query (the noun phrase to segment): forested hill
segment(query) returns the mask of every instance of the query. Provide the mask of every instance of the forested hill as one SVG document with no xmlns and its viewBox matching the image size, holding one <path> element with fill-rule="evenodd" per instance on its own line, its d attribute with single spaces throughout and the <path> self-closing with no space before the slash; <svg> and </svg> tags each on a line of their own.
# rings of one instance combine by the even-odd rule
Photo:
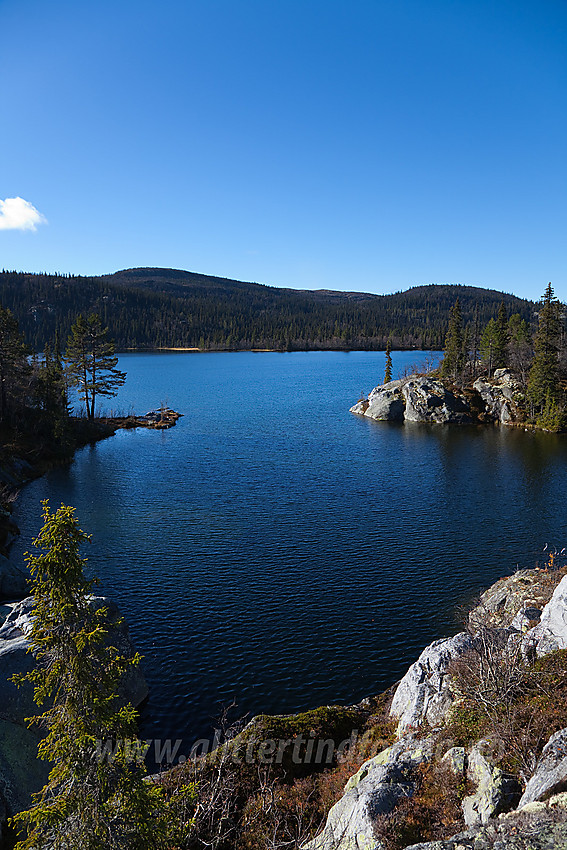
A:
<svg viewBox="0 0 567 850">
<path fill-rule="evenodd" d="M 217 350 L 261 348 L 288 349 L 383 349 L 389 336 L 394 348 L 442 349 L 451 305 L 459 298 L 465 324 L 472 323 L 477 305 L 481 327 L 496 313 L 503 299 L 510 314 L 518 313 L 530 323 L 534 320 L 535 304 L 520 298 L 481 288 L 446 285 L 428 285 L 389 295 L 376 295 L 354 292 L 292 290 L 226 279 L 177 270 L 142 268 L 121 271 L 111 275 L 91 277 L 0 272 L 0 303 L 14 313 L 29 345 L 35 350 L 41 350 L 58 328 L 61 339 L 65 342 L 71 325 L 79 313 L 99 312 L 120 349 L 149 349 L 161 347 L 194 347 Z"/>
</svg>

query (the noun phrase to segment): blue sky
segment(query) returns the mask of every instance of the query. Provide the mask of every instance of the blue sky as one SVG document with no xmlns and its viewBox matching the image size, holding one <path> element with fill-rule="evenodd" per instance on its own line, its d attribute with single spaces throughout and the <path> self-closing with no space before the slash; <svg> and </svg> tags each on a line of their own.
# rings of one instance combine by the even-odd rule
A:
<svg viewBox="0 0 567 850">
<path fill-rule="evenodd" d="M 165 266 L 289 287 L 391 292 L 419 284 L 448 282 L 484 286 L 538 299 L 549 279 L 561 299 L 567 299 L 566 256 L 567 3 L 563 0 L 257 0 L 49 0 L 0 0 L 0 200 L 0 268 L 98 274 L 134 266 Z"/>
</svg>

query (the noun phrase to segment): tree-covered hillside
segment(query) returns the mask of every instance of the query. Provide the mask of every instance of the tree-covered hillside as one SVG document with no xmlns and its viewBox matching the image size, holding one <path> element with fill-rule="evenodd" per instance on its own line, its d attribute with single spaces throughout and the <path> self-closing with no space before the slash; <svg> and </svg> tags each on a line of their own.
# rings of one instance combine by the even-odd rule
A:
<svg viewBox="0 0 567 850">
<path fill-rule="evenodd" d="M 56 329 L 64 341 L 78 315 L 93 312 L 100 314 L 118 348 L 194 347 L 217 350 L 261 348 L 288 349 L 384 349 L 390 336 L 393 348 L 439 349 L 443 347 L 451 305 L 459 298 L 465 325 L 472 323 L 476 306 L 481 326 L 497 313 L 500 303 L 504 300 L 509 314 L 518 313 L 530 323 L 534 320 L 535 303 L 496 291 L 464 286 L 434 285 L 416 287 L 404 292 L 381 296 L 356 292 L 302 291 L 242 282 L 177 270 L 144 268 L 127 270 L 100 277 L 86 277 L 8 272 L 0 272 L 0 303 L 13 312 L 29 345 L 37 351 L 53 339 Z"/>
</svg>

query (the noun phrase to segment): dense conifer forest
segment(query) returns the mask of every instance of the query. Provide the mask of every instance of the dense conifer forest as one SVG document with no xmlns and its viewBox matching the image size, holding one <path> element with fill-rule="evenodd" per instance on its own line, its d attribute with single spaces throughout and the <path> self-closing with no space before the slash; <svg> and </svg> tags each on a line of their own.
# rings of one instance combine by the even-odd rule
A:
<svg viewBox="0 0 567 850">
<path fill-rule="evenodd" d="M 0 275 L 0 304 L 12 312 L 28 345 L 37 352 L 53 340 L 57 330 L 64 341 L 79 314 L 99 313 L 119 350 L 170 347 L 193 347 L 212 350 L 244 350 L 254 348 L 285 350 L 326 349 L 384 349 L 389 338 L 393 349 L 443 349 L 450 310 L 458 296 L 465 326 L 485 325 L 497 312 L 503 300 L 509 315 L 516 313 L 533 326 L 536 308 L 535 303 L 488 289 L 464 286 L 442 285 L 421 286 L 390 295 L 374 295 L 357 292 L 307 291 L 279 288 L 175 270 L 146 268 L 127 270 L 100 277 L 37 274 L 3 271 Z"/>
</svg>

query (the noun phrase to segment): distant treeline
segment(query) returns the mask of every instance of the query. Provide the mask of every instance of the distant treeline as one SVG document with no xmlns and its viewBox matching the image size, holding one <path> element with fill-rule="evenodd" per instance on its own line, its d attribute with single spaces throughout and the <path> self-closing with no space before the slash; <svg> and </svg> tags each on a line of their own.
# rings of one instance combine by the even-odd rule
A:
<svg viewBox="0 0 567 850">
<path fill-rule="evenodd" d="M 162 347 L 193 347 L 212 350 L 243 350 L 261 347 L 282 350 L 362 349 L 383 350 L 389 338 L 394 349 L 443 349 L 450 310 L 458 296 L 465 326 L 472 325 L 477 307 L 479 323 L 483 326 L 496 315 L 503 301 L 509 314 L 517 313 L 531 325 L 535 322 L 535 303 L 491 290 L 465 286 L 437 285 L 422 286 L 390 295 L 290 290 L 167 269 L 135 269 L 100 277 L 35 274 L 5 271 L 0 274 L 0 303 L 14 313 L 26 341 L 33 350 L 40 351 L 53 340 L 56 330 L 64 340 L 79 314 L 99 313 L 118 349 L 152 349 Z"/>
</svg>

